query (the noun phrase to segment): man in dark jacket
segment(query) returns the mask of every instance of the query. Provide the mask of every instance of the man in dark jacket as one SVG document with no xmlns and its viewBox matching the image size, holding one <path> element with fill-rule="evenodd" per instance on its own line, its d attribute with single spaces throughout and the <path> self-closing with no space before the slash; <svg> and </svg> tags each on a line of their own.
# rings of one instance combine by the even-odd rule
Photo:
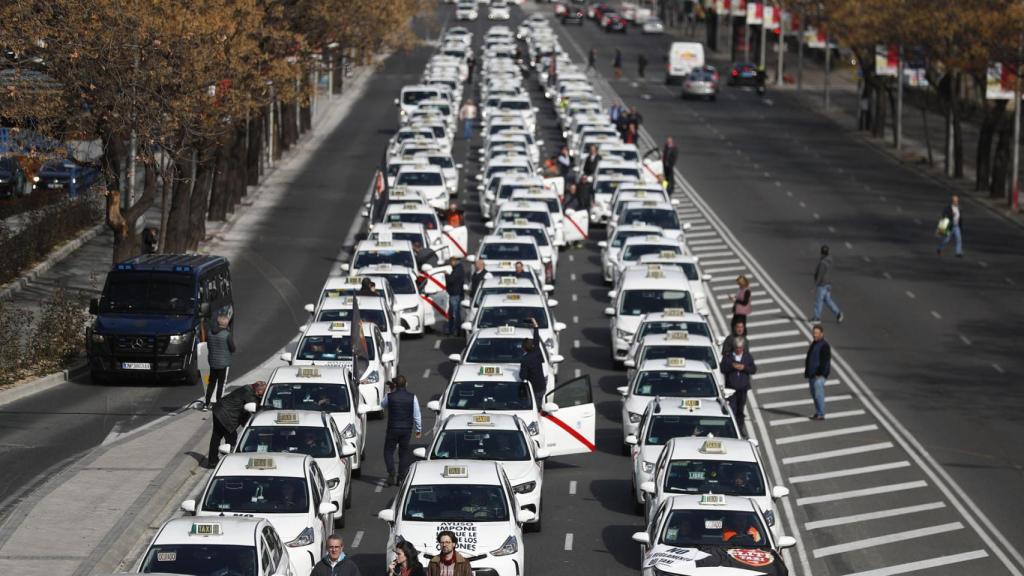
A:
<svg viewBox="0 0 1024 576">
<path fill-rule="evenodd" d="M 726 387 L 735 391 L 729 400 L 741 434 L 747 438 L 745 424 L 745 407 L 748 393 L 751 388 L 751 376 L 756 373 L 757 367 L 750 353 L 745 350 L 746 344 L 745 339 L 735 339 L 734 344 L 734 350 L 730 356 L 722 358 L 721 371 L 725 375 Z"/>
<path fill-rule="evenodd" d="M 822 245 L 820 251 L 820 257 L 814 273 L 815 291 L 815 302 L 811 322 L 820 322 L 821 313 L 823 305 L 828 307 L 836 316 L 837 323 L 843 323 L 844 316 L 831 294 L 832 283 L 831 279 L 833 264 L 828 245 Z"/>
<path fill-rule="evenodd" d="M 734 352 L 736 339 L 741 339 L 746 340 L 745 323 L 744 321 L 738 321 L 733 325 L 732 332 L 723 341 L 721 352 L 721 357 L 726 358 Z"/>
<path fill-rule="evenodd" d="M 206 388 L 205 403 L 202 410 L 207 412 L 211 407 L 211 401 L 220 402 L 231 361 L 231 356 L 236 350 L 232 332 L 230 328 L 230 317 L 225 314 L 219 314 L 215 324 L 207 338 L 208 360 L 210 370 L 209 381 Z"/>
<path fill-rule="evenodd" d="M 824 329 L 820 324 L 813 327 L 813 340 L 807 352 L 805 363 L 805 377 L 809 380 L 810 391 L 815 407 L 815 414 L 810 416 L 810 420 L 825 420 L 825 387 L 827 379 L 830 375 L 831 351 L 829 343 L 824 339 Z"/>
<path fill-rule="evenodd" d="M 362 576 L 354 561 L 346 556 L 344 552 L 344 545 L 341 535 L 333 534 L 327 537 L 327 552 L 313 568 L 309 576 Z"/>
<path fill-rule="evenodd" d="M 245 409 L 245 405 L 249 403 L 258 403 L 267 389 L 267 383 L 263 381 L 258 381 L 250 385 L 238 388 L 221 398 L 212 411 L 213 416 L 212 420 L 213 428 L 208 454 L 207 467 L 212 469 L 219 461 L 219 446 L 223 443 L 234 445 L 237 441 L 237 428 L 248 420 L 248 414 Z"/>
<path fill-rule="evenodd" d="M 675 143 L 673 137 L 667 137 L 662 152 L 663 176 L 666 182 L 666 190 L 670 196 L 674 191 L 674 170 L 678 157 L 678 151 Z"/>
<path fill-rule="evenodd" d="M 422 418 L 417 397 L 406 389 L 407 381 L 403 375 L 397 375 L 389 385 L 390 391 L 382 401 L 382 407 L 387 409 L 388 418 L 384 444 L 384 460 L 388 475 L 388 485 L 395 485 L 404 478 L 411 464 L 410 437 L 414 432 L 417 439 L 422 437 Z M 397 474 L 394 459 L 394 454 L 396 447 L 399 453 Z"/>
<path fill-rule="evenodd" d="M 471 276 L 470 283 L 470 296 L 471 298 L 475 297 L 477 291 L 487 275 L 486 264 L 484 260 L 478 260 L 474 264 L 474 270 Z"/>
<path fill-rule="evenodd" d="M 533 390 L 538 406 L 543 405 L 547 384 L 544 372 L 544 358 L 542 349 L 543 343 L 539 331 L 538 325 L 535 319 L 531 318 L 531 322 L 533 326 L 533 334 L 532 339 L 524 340 L 522 347 L 524 354 L 519 366 L 519 374 L 521 381 L 529 382 Z"/>
<path fill-rule="evenodd" d="M 592 203 L 592 191 L 593 187 L 589 175 L 581 175 L 577 187 L 577 200 L 583 210 L 589 211 Z"/>
<path fill-rule="evenodd" d="M 598 149 L 596 145 L 591 145 L 588 154 L 584 160 L 582 168 L 582 174 L 589 177 L 593 175 L 601 158 L 598 153 Z"/>
<path fill-rule="evenodd" d="M 448 308 L 448 317 L 447 334 L 451 336 L 458 336 L 461 332 L 462 317 L 461 310 L 461 302 L 465 295 L 465 290 L 466 274 L 464 266 L 460 260 L 453 256 L 449 259 L 449 263 L 452 269 L 447 278 L 446 283 L 446 291 L 449 297 Z"/>
</svg>

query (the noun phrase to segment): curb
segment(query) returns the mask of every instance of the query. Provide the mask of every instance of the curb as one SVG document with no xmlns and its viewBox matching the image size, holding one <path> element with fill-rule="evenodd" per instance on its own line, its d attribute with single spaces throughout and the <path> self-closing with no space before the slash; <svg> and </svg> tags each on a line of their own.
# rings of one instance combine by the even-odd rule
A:
<svg viewBox="0 0 1024 576">
<path fill-rule="evenodd" d="M 0 291 L 0 300 L 5 300 L 15 293 L 23 289 L 31 282 L 35 281 L 37 277 L 45 273 L 83 245 L 99 235 L 106 227 L 106 223 L 102 222 L 87 230 L 77 237 L 67 242 L 60 247 L 54 250 L 41 262 L 4 287 Z"/>
<path fill-rule="evenodd" d="M 4 406 L 33 395 L 44 392 L 70 381 L 88 372 L 88 362 L 84 359 L 78 359 L 64 370 L 50 374 L 34 380 L 14 385 L 0 391 L 0 406 Z"/>
</svg>

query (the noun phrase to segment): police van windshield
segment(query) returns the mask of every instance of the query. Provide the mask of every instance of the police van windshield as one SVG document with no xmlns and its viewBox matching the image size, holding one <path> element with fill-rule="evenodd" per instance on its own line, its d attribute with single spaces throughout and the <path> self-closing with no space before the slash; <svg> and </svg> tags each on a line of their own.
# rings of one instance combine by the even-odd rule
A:
<svg viewBox="0 0 1024 576">
<path fill-rule="evenodd" d="M 314 384 L 286 383 L 284 384 L 272 384 L 267 391 L 264 405 L 275 409 L 286 410 L 316 410 L 332 412 L 347 412 L 351 409 L 348 387 L 343 384 Z"/>
<path fill-rule="evenodd" d="M 671 511 L 659 543 L 677 547 L 720 546 L 727 545 L 731 547 L 739 546 L 750 548 L 767 548 L 769 544 L 764 526 L 753 512 L 724 510 L 713 510 L 700 509 Z"/>
<path fill-rule="evenodd" d="M 502 487 L 497 485 L 440 484 L 414 486 L 410 488 L 404 508 L 403 519 L 408 521 L 457 522 L 492 522 L 509 520 L 509 513 Z"/>
<path fill-rule="evenodd" d="M 712 369 L 718 369 L 715 351 L 711 347 L 705 346 L 658 345 L 648 345 L 643 347 L 641 358 L 641 362 L 648 360 L 664 359 L 673 357 L 705 363 Z"/>
<path fill-rule="evenodd" d="M 350 362 L 352 358 L 350 336 L 346 333 L 345 335 L 331 336 L 306 336 L 302 341 L 297 356 L 297 360 L 340 362 Z M 369 359 L 375 359 L 373 338 L 365 338 Z"/>
<path fill-rule="evenodd" d="M 533 408 L 529 386 L 527 382 L 491 382 L 461 381 L 453 383 L 448 397 L 447 408 L 459 410 L 529 410 Z"/>
<path fill-rule="evenodd" d="M 435 214 L 425 212 L 419 213 L 411 212 L 389 213 L 386 219 L 389 222 L 401 222 L 417 224 L 422 224 L 428 230 L 435 230 L 437 227 L 437 218 Z"/>
<path fill-rule="evenodd" d="M 252 426 L 247 428 L 243 437 L 239 443 L 239 452 L 278 452 L 306 454 L 314 458 L 327 458 L 335 456 L 334 444 L 327 428 L 305 427 L 267 426 L 256 427 Z"/>
<path fill-rule="evenodd" d="M 630 208 L 621 214 L 619 220 L 619 225 L 629 225 L 639 223 L 645 223 L 665 229 L 669 229 L 676 230 L 680 229 L 678 218 L 674 210 L 669 209 L 637 208 Z"/>
<path fill-rule="evenodd" d="M 357 269 L 369 266 L 384 264 L 390 264 L 394 266 L 399 266 L 415 268 L 415 262 L 413 254 L 409 251 L 381 250 L 359 251 L 354 258 L 353 268 Z"/>
<path fill-rule="evenodd" d="M 477 324 L 477 328 L 489 328 L 510 325 L 508 326 L 532 327 L 531 318 L 537 321 L 538 328 L 545 329 L 549 327 L 544 308 L 540 307 L 512 306 L 503 306 L 498 305 L 485 307 L 480 312 L 480 317 Z"/>
<path fill-rule="evenodd" d="M 461 430 L 447 430 L 441 434 L 431 457 L 438 459 L 468 459 L 506 461 L 524 461 L 530 459 L 530 453 L 523 434 L 520 430 L 504 430 L 465 429 Z"/>
<path fill-rule="evenodd" d="M 689 416 L 681 415 L 664 415 L 654 417 L 648 430 L 645 443 L 649 445 L 665 445 L 671 438 L 678 437 L 705 436 L 710 433 L 717 437 L 738 438 L 737 431 L 728 417 Z"/>
<path fill-rule="evenodd" d="M 165 544 L 151 547 L 140 569 L 140 573 L 164 573 L 194 576 L 211 576 L 228 573 L 232 576 L 258 576 L 255 547 L 250 546 L 232 545 Z"/>
<path fill-rule="evenodd" d="M 218 476 L 212 481 L 203 505 L 203 511 L 232 513 L 275 514 L 300 514 L 308 511 L 307 486 L 304 478 L 293 477 L 245 476 Z"/>
<path fill-rule="evenodd" d="M 642 324 L 636 336 L 637 340 L 642 341 L 643 336 L 666 333 L 669 331 L 684 331 L 694 335 L 698 335 L 710 338 L 710 332 L 707 323 L 693 321 L 689 322 L 685 321 L 650 321 Z"/>
<path fill-rule="evenodd" d="M 500 222 L 505 223 L 513 223 L 518 219 L 524 219 L 531 223 L 541 224 L 546 227 L 551 227 L 550 213 L 546 211 L 534 210 L 523 211 L 517 210 L 504 210 L 499 213 Z"/>
<path fill-rule="evenodd" d="M 547 234 L 544 229 L 538 228 L 529 228 L 525 227 L 521 228 L 505 228 L 499 227 L 496 232 L 498 234 L 509 232 L 516 234 L 518 236 L 524 236 L 533 238 L 538 246 L 545 247 L 550 245 Z"/>
<path fill-rule="evenodd" d="M 434 172 L 404 171 L 398 174 L 397 181 L 397 185 L 418 186 L 443 186 L 443 179 L 440 173 Z"/>
<path fill-rule="evenodd" d="M 694 372 L 679 370 L 646 370 L 638 373 L 634 386 L 634 394 L 641 396 L 696 397 L 715 397 L 717 393 L 716 384 L 711 374 L 703 372 Z"/>
<path fill-rule="evenodd" d="M 175 314 L 185 315 L 192 314 L 195 306 L 195 296 L 193 280 L 191 275 L 175 273 L 114 271 L 108 274 L 106 285 L 99 305 L 101 313 L 134 313 L 139 314 L 152 313 Z"/>
<path fill-rule="evenodd" d="M 537 248 L 532 244 L 517 242 L 511 242 L 496 241 L 485 243 L 481 250 L 480 258 L 487 260 L 538 260 Z"/>
<path fill-rule="evenodd" d="M 637 261 L 641 256 L 663 252 L 672 252 L 675 254 L 681 254 L 681 250 L 678 245 L 638 244 L 640 245 L 630 245 L 623 250 L 622 261 Z"/>
<path fill-rule="evenodd" d="M 669 465 L 665 481 L 666 492 L 691 494 L 698 493 L 705 494 L 711 492 L 718 494 L 741 496 L 758 496 L 766 494 L 757 462 L 709 460 L 672 460 Z"/>
<path fill-rule="evenodd" d="M 518 363 L 524 355 L 521 338 L 490 338 L 482 337 L 475 339 L 467 353 L 466 362 L 491 364 L 496 363 Z"/>
<path fill-rule="evenodd" d="M 383 331 L 387 331 L 387 325 L 384 311 L 380 309 L 374 309 L 362 308 L 360 311 L 360 319 L 365 322 L 369 322 L 375 324 Z M 323 309 L 317 317 L 317 321 L 351 321 L 353 310 L 349 308 L 347 309 Z"/>
<path fill-rule="evenodd" d="M 647 289 L 649 290 L 628 290 L 624 292 L 621 306 L 619 311 L 621 315 L 638 315 L 655 312 L 661 312 L 668 308 L 680 308 L 692 313 L 693 308 L 689 292 L 685 291 L 673 290 Z"/>
</svg>

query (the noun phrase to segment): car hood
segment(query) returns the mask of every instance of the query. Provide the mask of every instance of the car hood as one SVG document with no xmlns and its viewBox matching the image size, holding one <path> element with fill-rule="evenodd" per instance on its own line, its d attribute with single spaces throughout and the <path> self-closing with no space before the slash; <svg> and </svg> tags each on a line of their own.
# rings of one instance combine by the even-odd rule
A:
<svg viewBox="0 0 1024 576">
<path fill-rule="evenodd" d="M 144 334 L 149 335 L 178 334 L 191 331 L 193 319 L 191 316 L 139 314 L 118 314 L 106 313 L 97 315 L 94 326 L 94 331 L 99 334 L 122 335 Z"/>
<path fill-rule="evenodd" d="M 436 537 L 440 531 L 449 530 L 455 533 L 458 538 L 458 551 L 465 556 L 475 556 L 487 553 L 500 547 L 509 536 L 509 522 L 427 522 L 402 520 L 397 535 L 410 542 L 418 549 L 433 554 L 437 553 Z"/>
<path fill-rule="evenodd" d="M 680 576 L 787 576 L 788 570 L 779 554 L 771 549 L 721 546 L 700 546 L 692 548 L 672 547 L 665 545 L 658 545 L 652 549 L 644 559 L 645 566 L 654 555 L 661 553 L 675 555 L 675 559 L 667 555 L 657 566 L 659 571 Z M 679 558 L 686 553 L 691 557 L 700 558 L 695 561 L 690 561 Z"/>
<path fill-rule="evenodd" d="M 501 461 L 500 463 L 509 479 L 510 483 L 514 486 L 533 479 L 537 477 L 537 465 L 530 459 L 525 461 Z"/>
<path fill-rule="evenodd" d="M 639 457 L 644 461 L 649 462 L 656 462 L 665 446 L 659 445 L 641 445 Z"/>
<path fill-rule="evenodd" d="M 616 318 L 615 328 L 628 332 L 631 334 L 635 333 L 638 329 L 641 321 L 642 315 L 632 316 L 628 316 L 618 315 Z"/>
<path fill-rule="evenodd" d="M 420 299 L 419 294 L 395 294 L 395 307 L 400 312 L 409 308 L 419 307 Z"/>
</svg>

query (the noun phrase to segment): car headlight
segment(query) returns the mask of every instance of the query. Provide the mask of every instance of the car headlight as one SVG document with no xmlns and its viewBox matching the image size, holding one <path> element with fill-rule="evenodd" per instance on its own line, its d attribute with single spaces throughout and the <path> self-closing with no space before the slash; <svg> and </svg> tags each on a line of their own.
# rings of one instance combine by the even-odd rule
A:
<svg viewBox="0 0 1024 576">
<path fill-rule="evenodd" d="M 192 333 L 183 333 L 181 334 L 175 334 L 170 336 L 169 343 L 172 344 L 180 344 L 185 343 L 190 340 Z"/>
<path fill-rule="evenodd" d="M 504 556 L 514 554 L 518 552 L 518 542 L 514 536 L 509 536 L 499 549 L 497 549 L 490 552 L 491 556 Z"/>
<path fill-rule="evenodd" d="M 35 182 L 39 182 L 40 178 L 37 176 L 33 176 L 32 181 Z"/>
<path fill-rule="evenodd" d="M 539 426 L 536 420 L 530 423 L 527 427 L 528 431 L 531 435 L 531 436 L 535 436 L 539 434 Z"/>
<path fill-rule="evenodd" d="M 531 481 L 524 483 L 520 484 L 513 487 L 514 492 L 518 494 L 526 494 L 531 492 L 535 489 L 536 485 L 536 481 Z"/>
<path fill-rule="evenodd" d="M 346 426 L 342 432 L 342 437 L 345 439 L 352 439 L 356 437 L 357 433 L 354 424 L 351 423 Z"/>
<path fill-rule="evenodd" d="M 628 419 L 631 424 L 635 424 L 639 423 L 642 417 L 642 414 L 630 412 L 628 412 Z"/>
<path fill-rule="evenodd" d="M 648 474 L 653 472 L 654 468 L 654 463 L 645 461 L 642 461 L 641 464 L 643 472 Z"/>
<path fill-rule="evenodd" d="M 402 314 L 413 314 L 417 313 L 419 309 L 418 305 L 415 306 L 403 309 L 399 312 Z"/>
<path fill-rule="evenodd" d="M 96 344 L 102 344 L 105 340 L 105 336 L 101 334 L 93 333 L 91 335 L 91 341 Z"/>
<path fill-rule="evenodd" d="M 335 478 L 328 480 L 327 483 L 328 488 L 332 490 L 338 487 L 340 483 L 340 478 Z"/>
<path fill-rule="evenodd" d="M 366 377 L 362 379 L 363 382 L 374 383 L 379 382 L 380 378 L 379 372 L 377 370 L 373 370 L 366 375 Z"/>
<path fill-rule="evenodd" d="M 633 333 L 617 328 L 616 331 L 616 337 L 620 339 L 628 341 L 631 340 Z"/>
<path fill-rule="evenodd" d="M 295 539 L 285 544 L 289 547 L 301 547 L 310 545 L 314 543 L 314 539 L 315 537 L 313 527 L 306 527 Z"/>
<path fill-rule="evenodd" d="M 775 522 L 775 515 L 773 510 L 765 510 L 764 515 L 766 522 L 769 527 L 774 526 Z"/>
</svg>

